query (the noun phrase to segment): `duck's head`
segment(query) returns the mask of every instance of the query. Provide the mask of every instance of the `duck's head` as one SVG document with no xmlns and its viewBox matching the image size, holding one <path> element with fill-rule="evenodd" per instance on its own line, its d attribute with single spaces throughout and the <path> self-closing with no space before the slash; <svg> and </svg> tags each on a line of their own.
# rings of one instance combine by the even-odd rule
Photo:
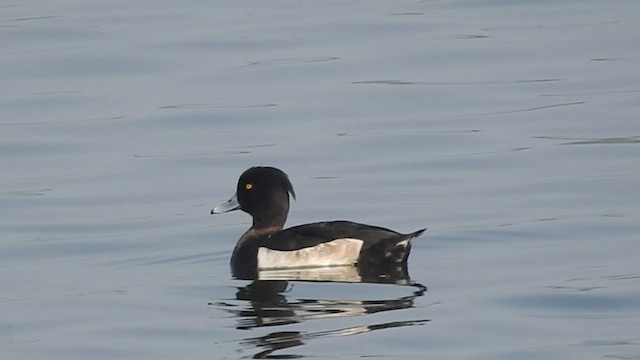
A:
<svg viewBox="0 0 640 360">
<path fill-rule="evenodd" d="M 250 214 L 253 218 L 253 224 L 252 228 L 257 229 L 275 227 L 282 228 L 286 220 L 289 209 L 289 193 L 295 200 L 295 193 L 291 183 L 287 175 L 282 171 L 273 167 L 252 167 L 245 171 L 240 177 L 238 181 L 236 193 L 230 200 L 214 208 L 211 212 L 211 214 L 223 213 L 239 209 Z"/>
</svg>

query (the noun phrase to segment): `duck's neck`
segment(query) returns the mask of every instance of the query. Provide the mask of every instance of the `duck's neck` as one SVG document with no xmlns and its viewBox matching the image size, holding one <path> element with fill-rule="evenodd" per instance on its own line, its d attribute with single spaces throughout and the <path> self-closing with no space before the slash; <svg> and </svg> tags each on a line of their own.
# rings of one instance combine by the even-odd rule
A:
<svg viewBox="0 0 640 360">
<path fill-rule="evenodd" d="M 267 229 L 275 229 L 280 230 L 283 228 L 287 218 L 287 211 L 281 212 L 277 212 L 273 211 L 265 214 L 257 214 L 253 216 L 253 220 L 252 229 L 259 231 Z"/>
<path fill-rule="evenodd" d="M 280 230 L 283 228 L 286 221 L 290 206 L 288 194 L 286 192 L 283 194 L 275 194 L 273 197 L 265 199 L 261 206 L 256 209 L 256 211 L 252 212 L 253 221 L 252 228 L 259 231 L 263 229 L 271 229 L 276 228 Z"/>
</svg>

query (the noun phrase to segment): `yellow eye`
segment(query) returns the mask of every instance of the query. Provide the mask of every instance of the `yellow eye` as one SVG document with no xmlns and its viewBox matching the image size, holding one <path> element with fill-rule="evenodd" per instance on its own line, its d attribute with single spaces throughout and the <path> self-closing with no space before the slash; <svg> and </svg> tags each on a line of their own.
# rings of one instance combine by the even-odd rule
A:
<svg viewBox="0 0 640 360">
<path fill-rule="evenodd" d="M 245 183 L 245 189 L 249 190 L 252 189 L 253 185 L 251 183 L 247 183 L 246 185 Z"/>
</svg>

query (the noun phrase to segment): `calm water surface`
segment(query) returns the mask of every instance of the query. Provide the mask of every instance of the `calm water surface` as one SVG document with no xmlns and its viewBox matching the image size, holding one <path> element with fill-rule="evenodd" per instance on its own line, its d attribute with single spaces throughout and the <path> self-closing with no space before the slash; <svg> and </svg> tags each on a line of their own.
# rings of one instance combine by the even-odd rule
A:
<svg viewBox="0 0 640 360">
<path fill-rule="evenodd" d="M 0 351 L 2 359 L 174 359 L 427 357 L 445 359 L 640 359 L 640 71 L 640 2 L 622 0 L 543 2 L 494 1 L 208 2 L 62 2 L 8 2 L 0 6 L 0 230 Z M 276 165 L 289 173 L 298 194 L 287 224 L 344 218 L 408 232 L 427 226 L 428 232 L 416 241 L 410 260 L 411 279 L 403 284 L 361 283 L 343 274 L 318 281 L 239 281 L 230 277 L 228 262 L 235 241 L 251 223 L 244 213 L 209 216 L 210 207 L 232 195 L 238 175 L 250 165 Z"/>
</svg>

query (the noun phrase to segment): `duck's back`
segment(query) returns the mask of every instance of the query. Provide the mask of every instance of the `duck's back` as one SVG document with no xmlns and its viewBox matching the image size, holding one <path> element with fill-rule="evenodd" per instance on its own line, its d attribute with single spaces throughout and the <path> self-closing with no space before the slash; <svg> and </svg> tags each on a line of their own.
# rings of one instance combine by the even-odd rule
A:
<svg viewBox="0 0 640 360">
<path fill-rule="evenodd" d="M 345 221 L 328 221 L 306 224 L 292 227 L 273 234 L 262 242 L 262 245 L 270 249 L 284 251 L 292 251 L 312 247 L 338 239 L 355 239 L 363 241 L 364 244 L 370 244 L 385 239 L 406 236 L 392 230 L 380 227 Z"/>
</svg>

